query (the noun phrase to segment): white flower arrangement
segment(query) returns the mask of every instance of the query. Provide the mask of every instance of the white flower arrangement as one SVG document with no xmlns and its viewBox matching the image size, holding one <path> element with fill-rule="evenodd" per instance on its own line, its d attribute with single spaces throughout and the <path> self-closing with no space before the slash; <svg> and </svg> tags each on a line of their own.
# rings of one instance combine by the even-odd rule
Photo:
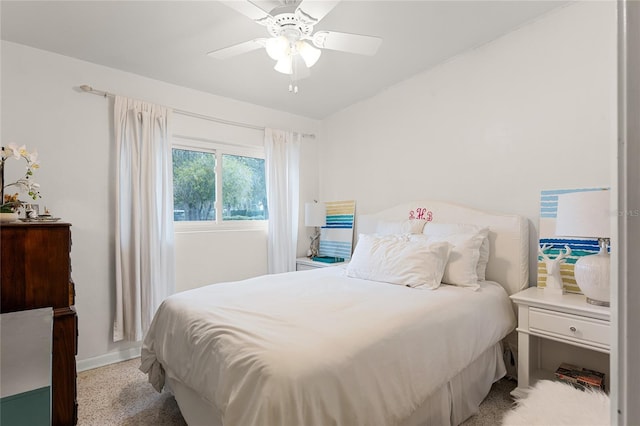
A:
<svg viewBox="0 0 640 426">
<path fill-rule="evenodd" d="M 33 172 L 40 167 L 37 151 L 29 152 L 24 145 L 18 147 L 15 143 L 11 143 L 1 148 L 0 176 L 2 180 L 0 183 L 2 204 L 0 207 L 0 212 L 14 212 L 25 203 L 18 199 L 20 191 L 28 194 L 31 199 L 36 200 L 41 197 L 39 191 L 40 185 L 32 180 Z M 4 172 L 5 162 L 11 158 L 18 160 L 24 159 L 26 162 L 26 171 L 24 175 L 16 181 L 11 183 L 5 184 L 4 179 Z M 4 194 L 6 188 L 13 186 L 17 187 L 19 191 L 12 195 Z"/>
</svg>

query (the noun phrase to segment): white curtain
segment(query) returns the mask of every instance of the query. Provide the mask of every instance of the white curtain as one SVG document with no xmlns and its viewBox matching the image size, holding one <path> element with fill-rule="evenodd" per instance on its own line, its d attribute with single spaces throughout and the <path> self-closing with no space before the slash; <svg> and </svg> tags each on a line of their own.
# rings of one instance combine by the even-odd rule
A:
<svg viewBox="0 0 640 426">
<path fill-rule="evenodd" d="M 116 310 L 114 325 L 114 341 L 125 340 L 138 341 L 143 338 L 160 303 L 175 290 L 175 274 L 173 214 L 172 163 L 169 126 L 172 109 L 122 97 L 116 95 L 114 109 L 114 131 L 116 142 Z"/>
<path fill-rule="evenodd" d="M 288 132 L 266 128 L 265 133 L 265 167 L 269 216 L 268 229 L 268 270 L 270 274 L 294 271 L 296 258 L 298 230 L 299 202 L 299 169 L 300 147 L 300 135 Z"/>
</svg>

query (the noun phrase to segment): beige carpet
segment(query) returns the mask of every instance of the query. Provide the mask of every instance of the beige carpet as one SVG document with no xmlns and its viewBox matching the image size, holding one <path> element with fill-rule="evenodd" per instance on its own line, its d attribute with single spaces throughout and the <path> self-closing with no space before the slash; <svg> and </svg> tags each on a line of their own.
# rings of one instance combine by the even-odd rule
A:
<svg viewBox="0 0 640 426">
<path fill-rule="evenodd" d="M 511 391 L 516 388 L 518 382 L 504 378 L 493 384 L 489 394 L 481 404 L 479 408 L 479 414 L 473 416 L 461 424 L 464 426 L 496 426 L 502 424 L 502 419 L 505 413 L 513 408 L 514 404 L 514 400 L 510 395 Z"/>
<path fill-rule="evenodd" d="M 186 425 L 175 400 L 171 394 L 166 392 L 159 395 L 147 381 L 147 376 L 139 370 L 140 360 L 137 358 L 132 360 L 78 373 L 78 426 L 135 425 L 163 426 L 174 425 Z"/>
<path fill-rule="evenodd" d="M 161 426 L 186 425 L 173 396 L 166 392 L 158 394 L 147 381 L 146 375 L 139 371 L 140 359 L 128 361 L 78 373 L 78 426 L 130 425 L 143 426 Z M 464 422 L 464 426 L 496 425 L 500 424 L 503 414 L 512 407 L 513 401 L 508 393 L 516 387 L 516 382 L 504 379 L 494 384 L 488 396 L 480 407 L 480 413 Z"/>
</svg>

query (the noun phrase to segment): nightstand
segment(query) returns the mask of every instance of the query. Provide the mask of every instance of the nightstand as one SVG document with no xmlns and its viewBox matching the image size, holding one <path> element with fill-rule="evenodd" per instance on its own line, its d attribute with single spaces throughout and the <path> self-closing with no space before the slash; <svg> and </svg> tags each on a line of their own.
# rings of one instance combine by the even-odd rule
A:
<svg viewBox="0 0 640 426">
<path fill-rule="evenodd" d="M 518 386 L 511 394 L 516 397 L 526 396 L 526 390 L 540 379 L 553 379 L 556 368 L 563 362 L 604 372 L 608 381 L 609 374 L 610 329 L 610 308 L 588 304 L 584 295 L 576 294 L 552 295 L 539 288 L 532 287 L 510 296 L 518 308 Z"/>
<path fill-rule="evenodd" d="M 321 268 L 346 264 L 348 262 L 330 263 L 320 262 L 311 260 L 311 259 L 306 257 L 296 258 L 296 270 L 299 271 Z"/>
</svg>

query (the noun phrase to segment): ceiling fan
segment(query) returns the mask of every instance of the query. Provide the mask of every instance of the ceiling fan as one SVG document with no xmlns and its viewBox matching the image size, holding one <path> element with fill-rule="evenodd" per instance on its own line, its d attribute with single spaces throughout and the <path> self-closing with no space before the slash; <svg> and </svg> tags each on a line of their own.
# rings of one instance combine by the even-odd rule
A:
<svg viewBox="0 0 640 426">
<path fill-rule="evenodd" d="M 209 56 L 219 59 L 224 59 L 262 48 L 266 49 L 267 54 L 276 61 L 274 70 L 291 76 L 289 91 L 298 92 L 296 81 L 306 77 L 310 74 L 309 70 L 319 59 L 322 49 L 326 49 L 371 56 L 375 55 L 382 41 L 379 37 L 321 30 L 314 33 L 314 26 L 320 22 L 341 0 L 236 0 L 234 1 L 221 1 L 225 5 L 243 14 L 257 23 L 266 27 L 270 36 L 269 38 L 258 38 L 209 52 Z"/>
</svg>

